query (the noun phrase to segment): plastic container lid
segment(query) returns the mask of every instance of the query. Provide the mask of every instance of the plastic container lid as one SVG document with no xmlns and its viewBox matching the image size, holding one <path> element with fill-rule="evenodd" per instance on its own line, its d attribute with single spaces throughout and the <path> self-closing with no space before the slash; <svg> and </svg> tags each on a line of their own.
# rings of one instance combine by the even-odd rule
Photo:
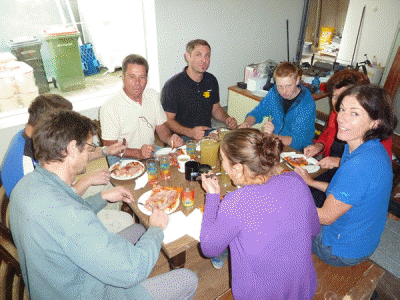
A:
<svg viewBox="0 0 400 300">
<path fill-rule="evenodd" d="M 48 29 L 42 31 L 43 35 L 46 37 L 53 36 L 66 35 L 79 33 L 76 27 L 65 25 L 61 25 L 59 26 L 54 26 Z"/>
<path fill-rule="evenodd" d="M 41 44 L 39 43 L 43 42 L 34 36 L 25 36 L 23 37 L 18 37 L 13 39 L 9 41 L 8 45 L 13 49 L 23 46 L 25 46 L 33 44 Z"/>
</svg>

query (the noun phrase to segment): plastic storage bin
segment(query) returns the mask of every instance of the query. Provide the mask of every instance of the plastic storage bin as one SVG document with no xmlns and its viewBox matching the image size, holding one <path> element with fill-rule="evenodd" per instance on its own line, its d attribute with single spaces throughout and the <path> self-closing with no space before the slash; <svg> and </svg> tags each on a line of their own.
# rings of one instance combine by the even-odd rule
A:
<svg viewBox="0 0 400 300">
<path fill-rule="evenodd" d="M 10 46 L 12 53 L 16 56 L 18 60 L 26 63 L 33 68 L 34 72 L 33 74 L 35 79 L 35 82 L 39 90 L 40 94 L 50 91 L 49 86 L 44 68 L 43 62 L 40 51 L 42 43 L 42 41 L 32 36 L 30 37 L 24 37 L 16 39 L 10 40 Z"/>
<path fill-rule="evenodd" d="M 33 68 L 24 62 L 18 61 L 11 61 L 5 64 L 2 64 L 2 68 L 0 71 L 0 111 L 3 112 L 18 109 L 24 107 L 28 107 L 33 99 L 38 95 L 38 88 L 35 83 L 35 78 L 33 72 Z"/>
<path fill-rule="evenodd" d="M 85 83 L 80 54 L 77 38 L 81 37 L 79 32 L 67 34 L 62 34 L 58 33 L 50 35 L 44 32 L 46 41 L 49 45 L 49 50 L 53 68 L 55 72 L 58 85 L 62 91 L 67 91 L 84 88 L 85 87 Z"/>
<path fill-rule="evenodd" d="M 93 45 L 90 43 L 80 46 L 80 48 L 81 58 L 83 70 L 85 76 L 89 76 L 100 72 L 100 64 L 98 60 L 96 58 L 93 51 Z"/>
<path fill-rule="evenodd" d="M 0 71 L 2 68 L 3 64 L 7 63 L 11 61 L 16 61 L 17 59 L 12 53 L 8 52 L 2 52 L 4 53 L 0 53 Z"/>
</svg>

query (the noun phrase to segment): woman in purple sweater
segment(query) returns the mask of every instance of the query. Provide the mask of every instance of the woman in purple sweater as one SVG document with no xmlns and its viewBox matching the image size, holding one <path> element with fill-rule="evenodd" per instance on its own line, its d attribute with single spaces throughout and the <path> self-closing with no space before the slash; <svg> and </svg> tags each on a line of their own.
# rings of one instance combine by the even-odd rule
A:
<svg viewBox="0 0 400 300">
<path fill-rule="evenodd" d="M 266 135 L 255 129 L 238 129 L 226 135 L 221 144 L 222 165 L 235 184 L 245 186 L 227 194 L 220 203 L 220 187 L 216 178 L 207 178 L 202 174 L 203 187 L 207 193 L 200 239 L 203 253 L 209 257 L 217 256 L 229 246 L 231 255 L 232 277 L 232 290 L 234 299 L 311 299 L 315 293 L 317 281 L 311 254 L 312 238 L 319 233 L 320 225 L 315 205 L 308 187 L 299 175 L 293 172 L 285 173 L 279 176 L 270 175 L 273 168 L 279 161 L 283 146 L 278 138 Z"/>
</svg>

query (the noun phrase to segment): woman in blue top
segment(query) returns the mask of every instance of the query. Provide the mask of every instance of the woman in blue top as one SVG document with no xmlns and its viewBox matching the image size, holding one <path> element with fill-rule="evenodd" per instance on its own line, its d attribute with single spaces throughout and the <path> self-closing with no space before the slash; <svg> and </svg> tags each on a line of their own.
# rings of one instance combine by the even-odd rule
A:
<svg viewBox="0 0 400 300">
<path fill-rule="evenodd" d="M 322 208 L 317 208 L 320 223 L 324 225 L 320 233 L 313 241 L 313 252 L 326 263 L 336 266 L 345 266 L 358 264 L 368 258 L 378 246 L 381 234 L 384 230 L 392 184 L 392 171 L 391 162 L 387 152 L 379 140 L 388 138 L 392 133 L 396 123 L 396 118 L 383 89 L 375 86 L 366 85 L 351 87 L 340 95 L 336 105 L 338 126 L 337 138 L 346 142 L 345 148 L 339 168 L 329 184 L 311 179 L 307 172 L 301 168 L 296 168 L 296 172 L 300 174 L 308 185 L 326 192 L 327 197 Z"/>
<path fill-rule="evenodd" d="M 302 150 L 307 146 L 312 144 L 312 139 L 315 134 L 316 105 L 309 90 L 300 84 L 301 72 L 294 64 L 287 62 L 283 62 L 275 69 L 274 74 L 275 85 L 262 100 L 246 117 L 243 123 L 238 128 L 247 128 L 253 126 L 254 124 L 263 122 L 263 117 L 273 117 L 263 124 L 263 132 L 277 135 L 282 141 L 284 145 L 289 145 L 297 150 Z"/>
</svg>

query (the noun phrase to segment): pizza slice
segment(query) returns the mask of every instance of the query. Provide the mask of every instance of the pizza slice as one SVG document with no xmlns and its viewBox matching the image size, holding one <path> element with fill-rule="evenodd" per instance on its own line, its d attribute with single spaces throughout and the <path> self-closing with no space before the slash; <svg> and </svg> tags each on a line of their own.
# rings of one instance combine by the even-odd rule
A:
<svg viewBox="0 0 400 300">
<path fill-rule="evenodd" d="M 172 153 L 169 153 L 170 161 L 171 166 L 178 166 L 178 161 L 177 157 L 181 155 L 184 155 L 185 153 L 182 149 L 178 149 L 178 150 Z"/>
<path fill-rule="evenodd" d="M 111 172 L 117 177 L 123 178 L 132 177 L 144 171 L 144 166 L 139 162 L 135 161 L 129 163 L 122 167 L 121 164 L 117 164 L 113 166 Z"/>
<path fill-rule="evenodd" d="M 296 157 L 296 158 L 289 156 L 287 156 L 282 158 L 286 161 L 294 168 L 298 166 L 301 167 L 307 166 L 308 165 L 308 161 L 303 157 Z"/>
<path fill-rule="evenodd" d="M 180 187 L 169 187 L 155 186 L 152 191 L 150 196 L 145 203 L 145 207 L 148 211 L 152 211 L 153 208 L 156 208 L 162 210 L 166 213 L 170 213 L 174 211 L 177 207 L 179 205 L 179 201 L 182 190 Z"/>
</svg>

